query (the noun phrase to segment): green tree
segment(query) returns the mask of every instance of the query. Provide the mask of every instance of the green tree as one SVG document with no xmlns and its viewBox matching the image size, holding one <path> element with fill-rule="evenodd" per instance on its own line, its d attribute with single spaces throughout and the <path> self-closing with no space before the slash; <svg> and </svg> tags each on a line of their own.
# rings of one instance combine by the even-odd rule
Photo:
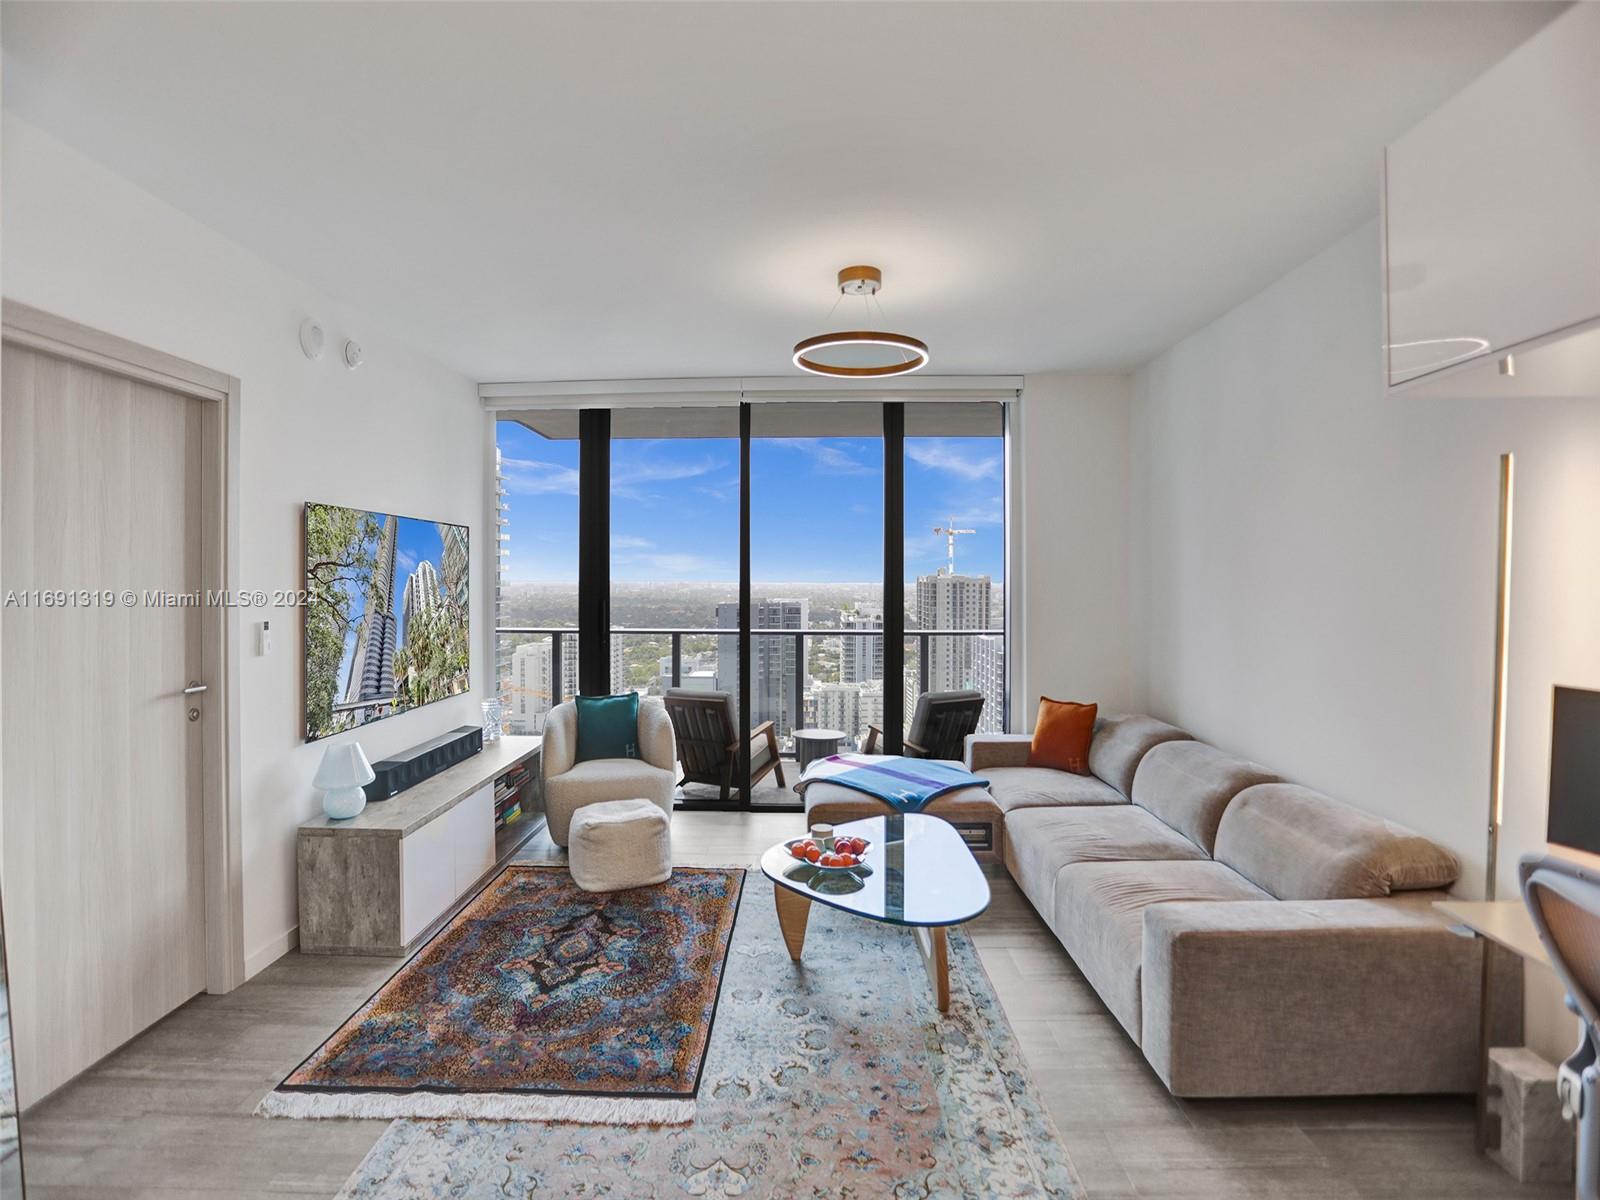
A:
<svg viewBox="0 0 1600 1200">
<path fill-rule="evenodd" d="M 415 613 L 406 624 L 403 644 L 395 655 L 396 709 L 415 707 L 464 692 L 469 685 L 469 639 L 467 614 L 451 600 L 441 597 L 440 603 Z"/>
<path fill-rule="evenodd" d="M 380 524 L 372 513 L 333 505 L 307 504 L 305 522 L 306 554 L 306 726 L 308 738 L 336 731 L 332 709 L 339 683 L 338 674 L 352 620 L 355 598 L 365 596 L 372 582 Z"/>
</svg>

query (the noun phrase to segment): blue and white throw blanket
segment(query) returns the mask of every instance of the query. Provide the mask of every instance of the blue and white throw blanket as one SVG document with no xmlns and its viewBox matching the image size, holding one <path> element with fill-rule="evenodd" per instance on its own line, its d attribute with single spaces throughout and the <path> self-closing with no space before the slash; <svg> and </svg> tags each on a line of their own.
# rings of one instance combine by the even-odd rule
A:
<svg viewBox="0 0 1600 1200">
<path fill-rule="evenodd" d="M 987 787 L 988 781 L 962 768 L 939 761 L 898 756 L 872 756 L 840 754 L 811 763 L 796 789 L 801 795 L 809 785 L 825 782 L 851 788 L 884 801 L 902 813 L 917 812 L 942 794 L 968 787 Z"/>
</svg>

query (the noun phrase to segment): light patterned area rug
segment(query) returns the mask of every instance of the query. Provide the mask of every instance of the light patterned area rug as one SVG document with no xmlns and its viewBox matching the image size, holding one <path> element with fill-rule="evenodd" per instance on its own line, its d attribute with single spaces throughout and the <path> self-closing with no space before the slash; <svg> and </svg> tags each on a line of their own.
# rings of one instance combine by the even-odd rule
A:
<svg viewBox="0 0 1600 1200">
<path fill-rule="evenodd" d="M 910 931 L 877 924 L 818 905 L 812 908 L 803 965 L 791 963 L 778 932 L 769 880 L 752 871 L 736 926 L 694 1121 L 686 1126 L 591 1126 L 479 1121 L 397 1121 L 388 1129 L 340 1193 L 340 1200 L 539 1200 L 570 1197 L 876 1198 L 1084 1197 L 1067 1152 L 1035 1091 L 978 955 L 964 933 L 950 937 L 952 1006 L 941 1018 Z"/>
<path fill-rule="evenodd" d="M 679 868 L 665 884 L 598 895 L 580 890 L 565 867 L 517 864 L 507 867 L 261 1103 L 261 1115 L 285 1117 L 469 1117 L 607 1122 L 689 1122 L 693 1115 L 745 872 L 735 868 Z"/>
</svg>

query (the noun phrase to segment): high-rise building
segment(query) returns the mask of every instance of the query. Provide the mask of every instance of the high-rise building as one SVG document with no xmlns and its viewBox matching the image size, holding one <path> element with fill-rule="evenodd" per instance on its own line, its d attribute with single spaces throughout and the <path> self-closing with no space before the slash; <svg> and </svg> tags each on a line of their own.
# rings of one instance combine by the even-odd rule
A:
<svg viewBox="0 0 1600 1200">
<path fill-rule="evenodd" d="M 841 626 L 840 683 L 862 683 L 883 679 L 884 640 L 881 634 L 884 624 L 882 608 L 875 605 L 863 604 L 841 613 Z M 851 630 L 871 629 L 880 631 L 879 635 L 852 635 Z"/>
<path fill-rule="evenodd" d="M 1005 640 L 1003 635 L 992 634 L 970 638 L 973 644 L 973 675 L 972 686 L 984 694 L 985 702 L 978 727 L 979 733 L 996 733 L 1004 731 L 1005 709 Z"/>
<path fill-rule="evenodd" d="M 610 693 L 615 695 L 632 690 L 627 679 L 627 669 L 624 659 L 624 636 L 613 633 L 608 639 L 609 647 L 609 671 Z"/>
<path fill-rule="evenodd" d="M 881 679 L 867 682 L 814 683 L 808 695 L 809 718 L 817 727 L 844 730 L 847 749 L 858 749 L 869 725 L 882 726 L 884 701 L 883 685 Z"/>
<path fill-rule="evenodd" d="M 804 663 L 794 637 L 755 636 L 767 631 L 804 630 L 809 624 L 809 599 L 767 599 L 754 602 L 751 607 L 752 702 L 751 711 L 753 724 L 773 720 L 780 743 L 787 740 L 804 716 L 795 710 L 796 681 L 802 682 Z M 732 635 L 718 635 L 719 689 L 737 694 L 738 637 Z M 738 629 L 738 603 L 718 604 L 716 621 L 720 629 Z"/>
<path fill-rule="evenodd" d="M 406 580 L 402 601 L 402 613 L 405 630 L 409 628 L 414 615 L 431 611 L 443 602 L 438 575 L 431 562 L 423 560 Z"/>
<path fill-rule="evenodd" d="M 552 679 L 553 654 L 551 637 L 541 637 L 536 640 L 518 645 L 511 654 L 504 718 L 509 732 L 521 734 L 536 734 L 542 732 L 545 718 L 560 696 L 577 694 L 577 664 L 575 655 L 564 653 L 562 657 L 559 695 Z M 563 651 L 570 649 L 570 645 L 563 645 Z"/>
<path fill-rule="evenodd" d="M 438 522 L 437 527 L 441 540 L 441 569 L 445 591 L 458 608 L 464 610 L 468 607 L 469 577 L 468 529 L 464 526 Z M 504 495 L 499 483 L 498 466 L 499 460 L 497 451 L 497 494 Z"/>
<path fill-rule="evenodd" d="M 914 615 L 919 629 L 961 630 L 989 628 L 991 607 L 991 578 L 987 576 L 952 575 L 942 571 L 917 578 Z M 927 690 L 937 692 L 973 687 L 974 637 L 936 637 L 930 640 Z"/>
<path fill-rule="evenodd" d="M 373 700 L 361 709 L 382 709 L 391 701 L 395 690 L 394 656 L 397 645 L 397 622 L 393 611 L 397 526 L 397 517 L 388 514 L 384 519 L 374 566 L 365 598 L 363 617 L 359 629 L 344 696 L 347 705 Z M 357 721 L 364 719 L 358 711 Z"/>
</svg>

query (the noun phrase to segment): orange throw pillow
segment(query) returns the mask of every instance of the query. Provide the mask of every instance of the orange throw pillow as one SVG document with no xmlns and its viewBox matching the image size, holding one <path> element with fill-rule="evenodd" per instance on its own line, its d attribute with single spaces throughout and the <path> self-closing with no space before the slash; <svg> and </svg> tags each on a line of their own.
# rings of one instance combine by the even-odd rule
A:
<svg viewBox="0 0 1600 1200">
<path fill-rule="evenodd" d="M 1059 701 L 1041 696 L 1029 757 L 1029 766 L 1054 768 L 1080 775 L 1090 775 L 1088 755 L 1097 716 L 1098 705 Z"/>
</svg>

